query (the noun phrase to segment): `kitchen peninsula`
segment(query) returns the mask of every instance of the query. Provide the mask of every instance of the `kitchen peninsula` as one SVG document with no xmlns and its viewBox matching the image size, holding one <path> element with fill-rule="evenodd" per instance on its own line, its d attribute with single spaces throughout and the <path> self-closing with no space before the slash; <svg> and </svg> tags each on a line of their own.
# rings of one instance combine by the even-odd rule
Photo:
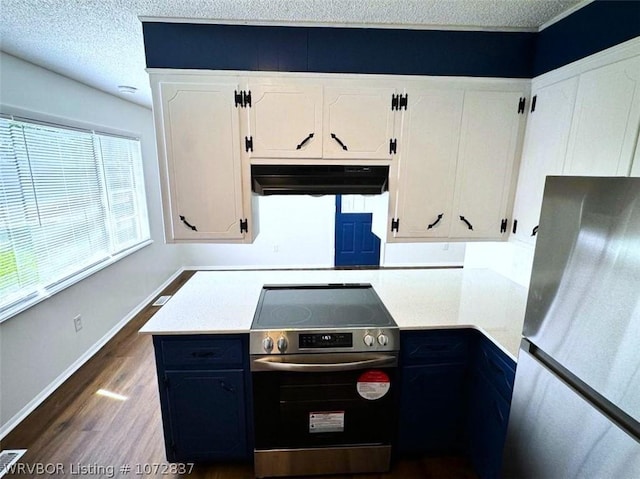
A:
<svg viewBox="0 0 640 479">
<path fill-rule="evenodd" d="M 480 478 L 495 477 L 500 467 L 515 372 L 515 357 L 520 340 L 526 300 L 526 288 L 488 269 L 444 269 L 312 270 L 199 271 L 158 311 L 139 332 L 153 335 L 167 459 L 172 462 L 251 461 L 254 448 L 254 426 L 255 394 L 248 347 L 249 332 L 263 285 L 370 283 L 400 328 L 400 350 L 397 374 L 390 387 L 396 402 L 397 429 L 393 446 L 396 455 L 430 454 L 463 456 L 469 459 Z"/>
<path fill-rule="evenodd" d="M 447 268 L 441 269 L 318 270 L 204 271 L 197 272 L 151 319 L 139 332 L 147 334 L 162 335 L 248 333 L 262 286 L 266 284 L 326 283 L 371 283 L 401 330 L 456 328 L 476 328 L 480 330 L 514 359 L 518 351 L 526 303 L 526 288 L 488 269 Z"/>
</svg>

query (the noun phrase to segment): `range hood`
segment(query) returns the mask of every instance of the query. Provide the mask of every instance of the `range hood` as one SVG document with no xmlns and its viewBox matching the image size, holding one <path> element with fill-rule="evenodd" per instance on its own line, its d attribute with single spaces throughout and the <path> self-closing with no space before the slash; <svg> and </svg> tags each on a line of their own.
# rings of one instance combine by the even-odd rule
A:
<svg viewBox="0 0 640 479">
<path fill-rule="evenodd" d="M 251 165 L 252 190 L 259 195 L 324 195 L 347 194 L 380 194 L 388 190 L 388 180 L 389 166 L 318 165 Z"/>
</svg>

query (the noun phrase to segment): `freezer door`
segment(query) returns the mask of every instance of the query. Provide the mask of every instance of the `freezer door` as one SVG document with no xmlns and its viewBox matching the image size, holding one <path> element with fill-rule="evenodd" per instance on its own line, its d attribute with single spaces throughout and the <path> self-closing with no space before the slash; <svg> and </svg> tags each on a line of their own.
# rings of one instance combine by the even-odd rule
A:
<svg viewBox="0 0 640 479">
<path fill-rule="evenodd" d="M 520 349 L 503 463 L 503 475 L 505 479 L 512 478 L 522 479 L 623 478 L 640 477 L 640 443 L 609 420 L 526 351 Z"/>
<path fill-rule="evenodd" d="M 523 335 L 561 365 L 635 420 L 640 422 L 640 355 L 640 200 L 640 178 L 547 177 L 527 306 Z"/>
</svg>

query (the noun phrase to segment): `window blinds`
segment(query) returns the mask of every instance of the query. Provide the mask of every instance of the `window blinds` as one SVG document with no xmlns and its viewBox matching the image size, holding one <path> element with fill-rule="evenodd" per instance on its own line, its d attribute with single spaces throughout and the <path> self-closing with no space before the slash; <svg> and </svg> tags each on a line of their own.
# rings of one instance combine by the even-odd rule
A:
<svg viewBox="0 0 640 479">
<path fill-rule="evenodd" d="M 0 118 L 0 319 L 8 309 L 39 296 L 46 296 L 50 288 L 98 264 L 112 260 L 112 256 L 149 239 L 149 234 L 139 141 L 131 139 L 4 118 Z"/>
</svg>

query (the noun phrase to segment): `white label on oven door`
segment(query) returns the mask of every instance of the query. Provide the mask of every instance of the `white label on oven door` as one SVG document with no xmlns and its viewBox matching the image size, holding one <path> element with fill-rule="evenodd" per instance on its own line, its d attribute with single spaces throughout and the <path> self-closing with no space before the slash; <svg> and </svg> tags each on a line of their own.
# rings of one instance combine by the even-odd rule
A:
<svg viewBox="0 0 640 479">
<path fill-rule="evenodd" d="M 311 433 L 344 432 L 344 421 L 345 411 L 332 411 L 330 412 L 313 412 L 309 413 L 309 432 Z"/>
<path fill-rule="evenodd" d="M 377 370 L 370 370 L 360 375 L 357 382 L 357 391 L 362 398 L 369 400 L 376 400 L 381 398 L 387 394 L 390 389 L 390 378 L 385 372 Z"/>
</svg>

